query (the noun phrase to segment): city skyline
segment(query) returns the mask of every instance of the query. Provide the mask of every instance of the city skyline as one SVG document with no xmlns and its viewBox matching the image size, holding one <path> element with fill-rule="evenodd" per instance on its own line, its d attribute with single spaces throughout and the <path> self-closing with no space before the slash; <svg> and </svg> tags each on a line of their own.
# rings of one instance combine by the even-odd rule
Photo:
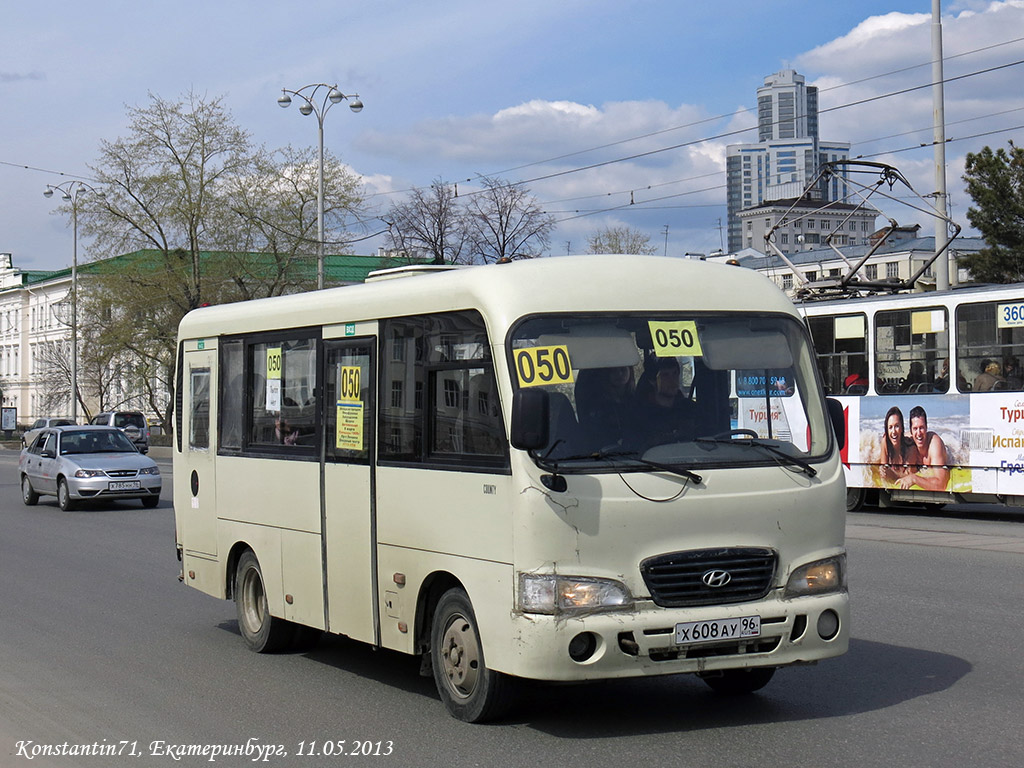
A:
<svg viewBox="0 0 1024 768">
<path fill-rule="evenodd" d="M 725 146 L 757 141 L 757 89 L 771 73 L 794 68 L 819 90 L 820 137 L 851 143 L 851 154 L 897 165 L 923 194 L 932 190 L 930 2 L 866 2 L 828 7 L 802 0 L 772 6 L 737 0 L 715 5 L 654 3 L 628 8 L 609 2 L 527 3 L 514 9 L 494 9 L 454 0 L 423 6 L 393 1 L 367 5 L 314 3 L 303 6 L 306 16 L 271 3 L 225 2 L 211 7 L 188 0 L 171 10 L 109 3 L 92 10 L 61 0 L 42 8 L 12 8 L 0 36 L 0 84 L 9 116 L 0 133 L 0 247 L 21 269 L 61 269 L 70 262 L 71 232 L 41 193 L 47 184 L 88 175 L 102 142 L 126 135 L 126 106 L 144 106 L 150 93 L 176 100 L 191 89 L 210 98 L 223 96 L 236 122 L 266 147 L 316 145 L 315 122 L 276 107 L 281 90 L 324 81 L 359 94 L 366 107 L 359 115 L 338 111 L 325 122 L 327 148 L 362 176 L 379 214 L 411 186 L 425 187 L 438 178 L 470 191 L 481 174 L 522 182 L 558 222 L 550 252 L 585 251 L 587 235 L 606 226 L 630 226 L 670 255 L 718 250 L 726 235 Z M 965 226 L 968 201 L 959 178 L 965 153 L 1023 135 L 1024 107 L 1017 84 L 1024 55 L 1024 1 L 943 3 L 948 181 L 953 217 Z M 370 237 L 352 249 L 367 254 L 383 242 Z M 365 235 L 383 225 L 370 220 Z"/>
</svg>

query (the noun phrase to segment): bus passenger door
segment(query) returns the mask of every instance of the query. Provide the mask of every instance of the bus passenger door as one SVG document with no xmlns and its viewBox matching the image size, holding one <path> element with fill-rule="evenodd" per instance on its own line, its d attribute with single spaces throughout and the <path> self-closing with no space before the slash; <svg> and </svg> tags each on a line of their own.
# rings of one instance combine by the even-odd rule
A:
<svg viewBox="0 0 1024 768">
<path fill-rule="evenodd" d="M 215 399 L 212 395 L 216 390 L 217 349 L 210 349 L 210 340 L 206 340 L 202 349 L 185 349 L 182 382 L 182 444 L 184 472 L 175 472 L 175 494 L 177 515 L 183 520 L 179 536 L 187 558 L 190 554 L 215 557 L 217 553 L 216 530 L 216 486 L 214 473 L 216 447 L 214 443 L 216 428 Z"/>
<path fill-rule="evenodd" d="M 325 458 L 323 469 L 324 504 L 323 510 L 324 558 L 326 571 L 327 625 L 329 631 L 374 644 L 379 643 L 376 613 L 376 537 L 374 491 L 374 414 L 375 369 L 373 363 L 375 339 L 365 338 L 325 342 L 324 408 Z"/>
</svg>

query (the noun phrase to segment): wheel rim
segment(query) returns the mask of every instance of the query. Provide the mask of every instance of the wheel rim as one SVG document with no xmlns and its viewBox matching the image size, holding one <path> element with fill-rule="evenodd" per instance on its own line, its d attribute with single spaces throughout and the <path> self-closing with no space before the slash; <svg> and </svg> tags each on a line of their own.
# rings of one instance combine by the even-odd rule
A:
<svg viewBox="0 0 1024 768">
<path fill-rule="evenodd" d="M 464 699 L 470 697 L 475 690 L 479 681 L 480 669 L 480 655 L 479 644 L 473 624 L 462 614 L 455 614 L 449 620 L 442 636 L 440 654 L 443 674 L 449 688 L 454 695 Z"/>
<path fill-rule="evenodd" d="M 263 626 L 266 614 L 266 603 L 264 590 L 259 572 L 255 568 L 249 567 L 244 574 L 241 591 L 241 617 L 247 631 L 251 634 L 257 634 Z"/>
<path fill-rule="evenodd" d="M 69 501 L 69 492 L 66 483 L 62 481 L 58 486 L 58 502 L 61 507 L 66 507 Z"/>
<path fill-rule="evenodd" d="M 25 477 L 22 484 L 23 492 L 23 499 L 27 501 L 32 498 L 32 493 L 33 493 L 30 482 L 27 477 Z"/>
</svg>

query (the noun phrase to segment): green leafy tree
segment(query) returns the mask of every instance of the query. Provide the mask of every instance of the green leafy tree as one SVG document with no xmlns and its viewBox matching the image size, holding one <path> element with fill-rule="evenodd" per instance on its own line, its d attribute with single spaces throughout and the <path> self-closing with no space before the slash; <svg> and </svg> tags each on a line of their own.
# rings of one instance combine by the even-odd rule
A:
<svg viewBox="0 0 1024 768">
<path fill-rule="evenodd" d="M 607 227 L 600 230 L 588 238 L 588 249 L 590 254 L 622 254 L 653 255 L 658 249 L 650 244 L 650 237 L 638 230 L 628 227 Z"/>
<path fill-rule="evenodd" d="M 1009 141 L 1009 150 L 986 147 L 977 153 L 967 153 L 964 178 L 974 205 L 967 210 L 968 220 L 982 235 L 988 246 L 974 254 L 960 257 L 959 263 L 968 269 L 975 280 L 982 282 L 1008 283 L 1024 281 L 1024 149 Z"/>
</svg>

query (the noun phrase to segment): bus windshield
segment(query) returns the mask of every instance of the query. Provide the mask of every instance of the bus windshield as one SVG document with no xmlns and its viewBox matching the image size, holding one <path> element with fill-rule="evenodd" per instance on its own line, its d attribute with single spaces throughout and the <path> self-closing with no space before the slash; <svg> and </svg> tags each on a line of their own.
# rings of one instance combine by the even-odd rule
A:
<svg viewBox="0 0 1024 768">
<path fill-rule="evenodd" d="M 547 394 L 549 418 L 547 445 L 533 453 L 539 463 L 556 463 L 559 471 L 646 470 L 654 462 L 686 467 L 780 463 L 799 466 L 828 455 L 830 434 L 805 330 L 792 317 L 691 313 L 637 314 L 575 316 L 551 315 L 530 317 L 513 329 L 510 342 L 514 383 L 520 388 L 538 388 Z"/>
</svg>

